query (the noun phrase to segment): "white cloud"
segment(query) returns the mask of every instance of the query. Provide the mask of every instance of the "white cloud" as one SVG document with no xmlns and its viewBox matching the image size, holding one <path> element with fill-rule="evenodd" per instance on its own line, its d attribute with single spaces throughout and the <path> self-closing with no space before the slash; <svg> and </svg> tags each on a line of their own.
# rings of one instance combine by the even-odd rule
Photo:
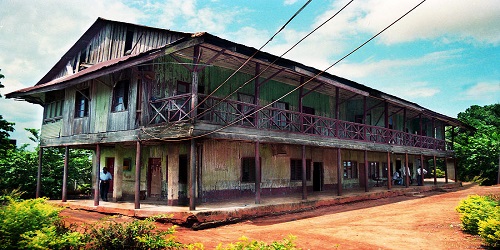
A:
<svg viewBox="0 0 500 250">
<path fill-rule="evenodd" d="M 475 1 L 457 0 L 440 0 L 438 1 L 427 1 L 381 35 L 381 40 L 387 44 L 412 41 L 420 39 L 430 39 L 444 37 L 448 40 L 461 41 L 474 40 L 479 43 L 498 44 L 500 41 L 500 14 L 500 5 L 497 0 L 479 0 Z M 383 28 L 391 23 L 416 5 L 420 0 L 408 1 L 367 0 L 357 3 L 359 14 L 353 22 L 354 27 L 350 27 L 375 34 Z"/>
<path fill-rule="evenodd" d="M 437 64 L 445 62 L 450 59 L 454 59 L 460 56 L 461 50 L 451 50 L 447 51 L 443 51 L 433 52 L 417 58 L 403 59 L 385 59 L 378 61 L 374 61 L 374 59 L 370 58 L 360 63 L 351 63 L 347 62 L 339 64 L 333 68 L 328 72 L 352 79 L 357 79 L 373 75 L 390 74 L 404 68 L 433 64 Z"/>
<path fill-rule="evenodd" d="M 478 101 L 482 103 L 500 103 L 500 81 L 493 81 L 489 82 L 479 82 L 469 88 L 465 91 L 465 95 L 463 99 L 468 100 L 474 100 Z"/>
<path fill-rule="evenodd" d="M 284 3 L 284 5 L 291 5 L 295 4 L 298 0 L 285 0 Z"/>
</svg>

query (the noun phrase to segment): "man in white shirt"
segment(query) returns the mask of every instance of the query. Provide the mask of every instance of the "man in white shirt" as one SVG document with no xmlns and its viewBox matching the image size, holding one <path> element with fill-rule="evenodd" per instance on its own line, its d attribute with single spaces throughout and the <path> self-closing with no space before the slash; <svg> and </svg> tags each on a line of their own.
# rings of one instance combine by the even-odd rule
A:
<svg viewBox="0 0 500 250">
<path fill-rule="evenodd" d="M 110 181 L 112 180 L 112 177 L 110 173 L 106 167 L 104 167 L 100 173 L 100 195 L 102 200 L 104 201 L 108 201 L 108 199 L 107 197 L 110 185 Z"/>
<path fill-rule="evenodd" d="M 419 186 L 422 186 L 423 184 L 423 176 L 424 175 L 428 172 L 426 170 L 421 168 L 420 166 L 417 170 L 417 182 Z M 422 171 L 423 173 L 423 174 L 422 176 Z"/>
</svg>

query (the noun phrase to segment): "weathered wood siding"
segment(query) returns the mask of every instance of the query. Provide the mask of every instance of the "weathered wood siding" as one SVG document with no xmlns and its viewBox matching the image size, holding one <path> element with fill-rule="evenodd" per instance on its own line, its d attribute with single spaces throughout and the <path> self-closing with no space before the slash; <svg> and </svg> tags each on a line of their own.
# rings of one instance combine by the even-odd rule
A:
<svg viewBox="0 0 500 250">
<path fill-rule="evenodd" d="M 62 77 L 66 75 L 75 73 L 80 70 L 80 65 L 92 65 L 124 56 L 127 51 L 125 45 L 127 37 L 127 33 L 132 34 L 132 47 L 131 54 L 136 54 L 168 44 L 182 37 L 180 34 L 172 32 L 131 25 L 116 23 L 109 23 L 99 31 L 75 57 L 68 61 L 68 66 L 59 73 L 55 78 Z"/>
<path fill-rule="evenodd" d="M 91 109 L 90 117 L 91 119 L 91 133 L 97 133 L 106 132 L 108 125 L 108 119 L 109 115 L 111 98 L 112 94 L 112 84 L 109 77 L 102 77 L 97 81 L 93 81 L 92 103 L 91 101 L 93 109 Z"/>
<path fill-rule="evenodd" d="M 63 126 L 63 121 L 62 119 L 54 122 L 43 124 L 42 123 L 41 131 L 41 135 L 40 133 L 41 139 L 54 138 L 60 137 L 62 132 Z"/>
<path fill-rule="evenodd" d="M 246 157 L 255 157 L 255 144 L 243 142 L 211 140 L 203 142 L 202 178 L 203 188 L 204 192 L 231 190 L 238 190 L 242 191 L 249 190 L 255 193 L 255 186 L 253 182 L 244 182 L 241 180 L 242 166 L 242 159 Z M 301 180 L 291 180 L 290 165 L 291 159 L 302 159 L 302 151 L 300 146 L 286 145 L 287 155 L 273 155 L 272 145 L 268 144 L 261 144 L 260 148 L 261 168 L 261 187 L 265 192 L 274 193 L 272 189 L 291 190 L 295 190 L 303 185 Z M 308 186 L 313 186 L 313 162 L 319 162 L 323 163 L 324 172 L 323 179 L 323 185 L 331 187 L 337 183 L 336 149 L 314 148 L 306 147 L 306 159 L 311 160 L 310 171 L 311 169 L 311 179 L 306 182 Z"/>
</svg>

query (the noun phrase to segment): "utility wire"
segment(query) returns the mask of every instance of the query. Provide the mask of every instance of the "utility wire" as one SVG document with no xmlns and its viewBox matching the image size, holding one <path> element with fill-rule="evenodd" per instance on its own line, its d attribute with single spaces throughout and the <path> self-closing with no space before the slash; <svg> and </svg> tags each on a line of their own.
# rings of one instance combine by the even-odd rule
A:
<svg viewBox="0 0 500 250">
<path fill-rule="evenodd" d="M 273 36 L 256 51 L 237 69 L 223 82 L 217 87 L 208 95 L 202 100 L 198 102 L 196 106 L 185 114 L 187 116 L 191 114 L 195 110 L 209 99 L 213 95 L 225 84 L 251 60 L 258 53 L 277 36 L 280 32 L 284 30 L 287 25 L 313 0 L 309 0 L 298 10 L 297 10 L 295 14 L 291 17 L 289 19 Z M 211 107 L 216 106 L 223 101 L 227 99 L 235 93 L 249 82 L 250 82 L 262 74 L 265 70 L 257 76 L 252 78 L 236 90 L 225 97 L 220 101 Z M 188 118 L 187 122 L 188 121 L 198 118 L 205 114 L 209 109 L 202 111 L 202 114 L 197 114 L 196 118 Z M 165 130 L 169 129 L 181 121 L 175 121 L 168 126 Z M 265 69 L 267 70 L 270 66 Z M 277 58 L 276 60 L 272 63 L 276 62 Z"/>
<path fill-rule="evenodd" d="M 197 108 L 198 108 L 200 104 L 204 102 L 214 94 L 218 90 L 225 84 L 238 72 L 258 53 L 270 42 L 274 39 L 275 36 L 279 33 L 300 13 L 312 0 L 308 0 L 288 21 L 272 36 L 269 40 L 256 51 L 236 70 L 223 82 L 208 95 L 193 109 L 189 112 L 191 112 Z"/>
<path fill-rule="evenodd" d="M 262 107 L 253 111 L 253 112 L 238 119 L 224 126 L 209 132 L 200 135 L 194 136 L 187 138 L 175 139 L 175 140 L 156 138 L 164 141 L 182 141 L 204 137 L 222 130 L 231 126 L 243 120 L 248 117 L 253 115 L 262 110 L 269 107 L 295 91 L 301 88 L 328 70 L 333 67 L 346 58 L 374 39 L 384 32 L 399 21 L 421 5 L 427 0 L 423 0 L 418 4 L 404 14 L 379 32 L 350 52 L 325 69 L 321 71 L 306 81 L 277 99 Z M 143 133 L 144 132 L 154 138 L 156 137 L 148 133 L 143 129 Z"/>
<path fill-rule="evenodd" d="M 260 72 L 255 76 L 245 82 L 240 86 L 228 95 L 222 99 L 215 104 L 211 106 L 214 107 L 218 105 L 222 102 L 226 100 L 231 96 L 237 92 L 249 83 L 253 81 L 257 78 L 259 77 L 265 72 L 280 59 L 289 52 L 293 49 L 304 40 L 335 17 L 349 5 L 355 0 L 351 0 L 338 11 L 333 15 L 321 24 L 314 29 L 301 39 L 297 42 L 290 48 L 269 64 L 267 66 L 264 70 Z M 208 108 L 201 113 L 196 116 L 196 119 L 200 117 L 204 114 L 210 110 Z M 197 107 L 202 104 L 200 102 Z M 205 101 L 206 99 L 202 100 Z"/>
</svg>

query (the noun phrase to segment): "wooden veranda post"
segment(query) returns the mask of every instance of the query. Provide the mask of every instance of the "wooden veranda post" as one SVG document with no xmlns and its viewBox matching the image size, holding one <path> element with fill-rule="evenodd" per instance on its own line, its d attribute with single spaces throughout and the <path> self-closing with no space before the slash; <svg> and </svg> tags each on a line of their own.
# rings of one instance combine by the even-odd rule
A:
<svg viewBox="0 0 500 250">
<path fill-rule="evenodd" d="M 41 174 L 42 170 L 43 152 L 43 148 L 41 147 L 39 147 L 38 164 L 37 180 L 36 193 L 36 198 L 40 198 L 41 194 Z"/>
<path fill-rule="evenodd" d="M 448 183 L 448 160 L 449 159 L 445 158 L 445 183 Z"/>
<path fill-rule="evenodd" d="M 391 161 L 390 157 L 391 153 L 389 150 L 387 153 L 387 184 L 388 190 L 390 190 L 392 186 L 392 178 Z"/>
<path fill-rule="evenodd" d="M 99 196 L 100 190 L 99 192 L 100 176 L 100 165 L 101 151 L 100 146 L 98 143 L 96 146 L 96 159 L 95 176 L 95 180 L 94 199 L 94 206 L 98 206 L 99 204 Z"/>
<path fill-rule="evenodd" d="M 337 148 L 337 181 L 338 185 L 337 190 L 338 196 L 341 196 L 342 194 L 342 181 L 343 173 L 341 157 L 341 149 L 339 148 Z"/>
<path fill-rule="evenodd" d="M 140 172 L 141 166 L 141 145 L 140 141 L 136 141 L 136 151 L 135 170 L 135 184 L 134 201 L 134 205 L 135 209 L 140 209 L 140 176 L 141 170 Z"/>
<path fill-rule="evenodd" d="M 196 145 L 196 141 L 193 137 L 190 141 L 190 163 L 189 186 L 189 207 L 190 211 L 194 211 L 196 208 L 196 165 L 197 154 Z M 195 46 L 193 54 L 193 61 L 194 67 L 192 71 L 191 104 L 191 121 L 194 125 L 196 122 L 197 115 L 198 95 L 198 69 L 197 65 L 201 57 L 200 50 L 200 46 Z"/>
<path fill-rule="evenodd" d="M 304 145 L 302 145 L 302 199 L 305 200 L 307 199 L 307 190 L 306 173 L 306 146 Z"/>
<path fill-rule="evenodd" d="M 261 183 L 260 185 L 261 177 L 261 173 L 260 154 L 260 142 L 258 141 L 256 141 L 255 146 L 255 204 L 260 204 L 261 202 Z"/>
<path fill-rule="evenodd" d="M 404 170 L 405 176 L 405 185 L 408 189 L 409 186 L 410 176 L 409 168 L 408 157 L 408 153 L 405 153 L 405 172 Z"/>
<path fill-rule="evenodd" d="M 365 192 L 367 192 L 369 191 L 368 186 L 369 182 L 368 165 L 368 155 L 367 150 L 364 150 L 364 167 L 365 183 Z"/>
<path fill-rule="evenodd" d="M 62 202 L 66 202 L 67 200 L 67 181 L 68 173 L 69 155 L 69 148 L 67 145 L 65 148 L 64 164 L 63 175 L 62 198 Z"/>
<path fill-rule="evenodd" d="M 425 180 L 424 176 L 425 178 L 424 171 L 424 157 L 422 153 L 420 156 L 421 172 L 420 170 L 421 176 L 421 183 L 423 187 L 424 185 L 424 178 Z M 418 173 L 417 174 L 418 176 Z"/>
<path fill-rule="evenodd" d="M 433 158 L 433 162 L 434 176 L 433 175 L 434 179 L 434 185 L 437 185 L 437 179 L 436 166 L 437 162 L 436 164 L 436 157 L 434 154 Z"/>
<path fill-rule="evenodd" d="M 189 207 L 190 211 L 194 211 L 196 208 L 196 187 L 196 164 L 197 153 L 196 146 L 196 141 L 194 138 L 189 141 L 191 142 L 190 149 L 190 165 L 189 186 Z"/>
</svg>

